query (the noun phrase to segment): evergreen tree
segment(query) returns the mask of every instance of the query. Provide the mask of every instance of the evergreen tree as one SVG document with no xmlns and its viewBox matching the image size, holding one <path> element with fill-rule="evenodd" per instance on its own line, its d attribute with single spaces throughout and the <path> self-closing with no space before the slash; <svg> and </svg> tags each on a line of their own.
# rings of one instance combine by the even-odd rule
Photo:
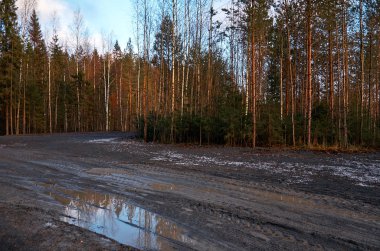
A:
<svg viewBox="0 0 380 251">
<path fill-rule="evenodd" d="M 212 0 L 185 1 L 182 6 L 177 0 L 165 1 L 157 9 L 146 0 L 142 9 L 137 7 L 137 55 L 129 41 L 126 50 L 122 51 L 119 42 L 109 38 L 104 40 L 104 50 L 100 54 L 95 47 L 90 53 L 90 45 L 84 34 L 84 22 L 79 10 L 75 14 L 73 29 L 74 45 L 70 54 L 68 45 L 63 49 L 55 30 L 47 49 L 43 38 L 37 13 L 32 11 L 28 26 L 23 16 L 23 42 L 19 37 L 15 0 L 2 0 L 0 7 L 0 132 L 10 134 L 70 131 L 117 130 L 127 131 L 139 129 L 146 140 L 170 142 L 211 143 L 250 146 L 279 144 L 308 147 L 338 145 L 345 148 L 351 144 L 380 145 L 380 4 L 378 0 L 304 0 L 300 1 L 246 0 L 230 0 L 229 9 L 222 9 L 227 15 L 222 26 Z M 157 13 L 161 22 L 153 26 L 152 18 Z"/>
<path fill-rule="evenodd" d="M 65 112 L 64 108 L 65 88 L 64 76 L 66 67 L 65 62 L 65 57 L 61 44 L 60 46 L 58 35 L 54 33 L 52 40 L 49 45 L 49 48 L 51 60 L 51 76 L 53 103 L 53 111 L 54 125 L 53 127 L 55 131 L 64 131 L 64 116 Z"/>
<path fill-rule="evenodd" d="M 18 83 L 17 79 L 20 64 L 21 52 L 22 49 L 21 40 L 18 27 L 15 0 L 2 0 L 0 3 L 0 77 L 0 132 L 8 134 L 14 134 L 14 124 L 13 115 L 15 111 L 14 98 L 16 87 Z"/>
<path fill-rule="evenodd" d="M 29 35 L 29 39 L 32 50 L 30 62 L 32 66 L 31 77 L 30 82 L 28 87 L 29 91 L 30 107 L 30 131 L 37 132 L 47 132 L 47 114 L 45 102 L 46 97 L 47 93 L 45 86 L 47 85 L 47 79 L 46 74 L 47 70 L 47 51 L 45 43 L 43 38 L 38 16 L 37 15 L 35 10 L 33 10 L 30 20 L 29 29 L 28 28 Z"/>
</svg>

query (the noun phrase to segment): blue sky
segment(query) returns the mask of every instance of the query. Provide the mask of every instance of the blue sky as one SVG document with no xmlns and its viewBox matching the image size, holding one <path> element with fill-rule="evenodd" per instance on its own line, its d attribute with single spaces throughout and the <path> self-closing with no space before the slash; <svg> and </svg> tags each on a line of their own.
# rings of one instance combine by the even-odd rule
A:
<svg viewBox="0 0 380 251">
<path fill-rule="evenodd" d="M 114 39 L 118 39 L 121 45 L 125 46 L 130 36 L 133 40 L 133 31 L 134 27 L 133 22 L 134 11 L 131 2 L 127 0 L 65 0 L 70 6 L 72 11 L 73 10 L 80 8 L 90 33 L 95 34 L 95 36 L 100 36 L 102 32 L 108 33 L 113 31 Z"/>
<path fill-rule="evenodd" d="M 79 8 L 83 17 L 89 36 L 89 40 L 100 49 L 101 47 L 102 33 L 108 34 L 112 31 L 114 40 L 118 40 L 122 47 L 125 47 L 129 37 L 133 40 L 134 38 L 134 24 L 133 20 L 134 14 L 134 10 L 130 0 L 37 0 L 37 12 L 40 19 L 41 26 L 46 38 L 50 39 L 52 32 L 51 26 L 53 13 L 55 12 L 58 19 L 58 34 L 62 42 L 67 42 L 69 46 L 72 40 L 70 27 L 73 22 L 73 12 Z M 17 4 L 20 5 L 21 0 L 17 0 Z"/>
<path fill-rule="evenodd" d="M 100 50 L 102 47 L 102 33 L 107 35 L 112 32 L 112 36 L 113 40 L 118 40 L 122 48 L 125 48 L 129 38 L 131 38 L 133 43 L 135 42 L 135 32 L 136 26 L 134 21 L 135 13 L 135 8 L 131 0 L 37 0 L 37 12 L 40 19 L 41 26 L 46 40 L 50 40 L 52 35 L 52 17 L 55 12 L 58 20 L 58 27 L 57 27 L 59 38 L 63 44 L 67 44 L 69 47 L 73 46 L 73 41 L 71 28 L 73 21 L 74 12 L 79 8 L 83 17 L 84 22 L 88 32 L 90 42 Z M 214 8 L 220 11 L 221 8 L 227 6 L 229 0 L 214 0 Z M 20 7 L 23 0 L 17 0 L 16 4 Z M 221 16 L 218 17 L 222 20 Z"/>
</svg>

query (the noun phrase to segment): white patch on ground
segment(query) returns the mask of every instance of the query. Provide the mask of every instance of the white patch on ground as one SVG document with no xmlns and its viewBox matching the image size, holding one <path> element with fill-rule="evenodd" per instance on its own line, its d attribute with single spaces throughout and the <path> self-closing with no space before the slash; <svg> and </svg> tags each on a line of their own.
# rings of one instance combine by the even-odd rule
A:
<svg viewBox="0 0 380 251">
<path fill-rule="evenodd" d="M 298 160 L 291 159 L 290 162 L 262 161 L 258 160 L 246 161 L 234 161 L 222 156 L 213 157 L 178 153 L 174 151 L 160 151 L 152 153 L 156 155 L 149 160 L 156 161 L 167 162 L 183 166 L 210 166 L 210 165 L 234 168 L 249 168 L 266 171 L 275 174 L 282 174 L 286 180 L 286 183 L 307 183 L 313 180 L 313 176 L 323 172 L 328 172 L 331 174 L 339 177 L 351 179 L 359 186 L 372 186 L 376 184 L 380 184 L 380 164 L 364 159 L 346 159 L 342 158 L 332 159 L 325 160 L 332 163 L 330 164 L 321 164 L 317 163 L 313 164 L 301 162 L 291 162 Z"/>
<path fill-rule="evenodd" d="M 174 152 L 169 151 L 168 153 L 168 157 L 170 158 L 181 159 L 185 158 L 183 156 L 183 154 L 179 154 Z"/>
<path fill-rule="evenodd" d="M 164 157 L 155 157 L 150 160 L 157 161 L 166 161 L 170 160 Z"/>
<path fill-rule="evenodd" d="M 44 224 L 44 227 L 49 228 L 56 228 L 58 227 L 54 224 L 50 222 L 48 222 Z"/>
<path fill-rule="evenodd" d="M 363 183 L 357 183 L 358 186 L 366 187 L 370 187 L 371 186 Z"/>
<path fill-rule="evenodd" d="M 13 145 L 13 146 L 18 147 L 25 147 L 28 145 L 24 143 L 16 143 L 14 144 Z"/>
<path fill-rule="evenodd" d="M 253 155 L 251 160 L 238 161 L 231 156 L 226 156 L 218 152 L 212 155 L 211 157 L 197 154 L 191 154 L 169 150 L 156 151 L 154 147 L 151 151 L 152 144 L 148 144 L 134 140 L 116 141 L 118 138 L 105 138 L 103 139 L 94 139 L 87 142 L 92 143 L 107 144 L 107 151 L 143 155 L 147 157 L 150 161 L 154 161 L 182 166 L 216 166 L 232 168 L 250 168 L 284 176 L 286 183 L 291 184 L 308 183 L 312 181 L 314 176 L 323 173 L 328 173 L 338 177 L 350 179 L 360 186 L 372 186 L 380 183 L 380 160 L 373 160 L 354 156 L 322 159 L 321 163 L 316 162 L 311 163 L 306 159 L 289 158 L 289 161 L 263 161 Z M 6 146 L 0 145 L 1 148 Z"/>
<path fill-rule="evenodd" d="M 17 147 L 25 147 L 28 145 L 24 143 L 14 143 L 12 144 L 0 144 L 0 149 L 8 147 L 8 148 Z"/>
<path fill-rule="evenodd" d="M 90 140 L 87 142 L 92 143 L 110 143 L 116 140 L 118 138 L 107 138 L 103 139 L 98 139 Z"/>
<path fill-rule="evenodd" d="M 333 173 L 334 175 L 342 177 L 347 177 L 354 180 L 359 181 L 358 185 L 359 184 L 378 183 L 380 183 L 380 168 L 378 167 L 373 167 L 371 168 L 367 166 L 362 165 L 354 166 L 343 166 L 335 167 L 337 166 L 330 167 L 330 169 Z"/>
<path fill-rule="evenodd" d="M 115 141 L 105 142 L 100 142 L 103 143 L 109 143 L 109 148 L 107 148 L 108 151 L 121 153 L 126 152 L 131 153 L 135 153 L 139 155 L 151 155 L 148 149 L 151 144 L 146 144 L 138 141 L 132 140 L 127 140 L 123 141 L 112 139 Z"/>
</svg>

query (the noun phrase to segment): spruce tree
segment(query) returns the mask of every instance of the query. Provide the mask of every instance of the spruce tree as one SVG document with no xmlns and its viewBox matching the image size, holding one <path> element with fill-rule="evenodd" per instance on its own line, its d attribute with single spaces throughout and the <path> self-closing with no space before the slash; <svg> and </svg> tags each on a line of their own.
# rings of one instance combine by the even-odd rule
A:
<svg viewBox="0 0 380 251">
<path fill-rule="evenodd" d="M 64 53 L 62 47 L 59 42 L 58 34 L 54 34 L 52 40 L 49 45 L 49 48 L 51 60 L 51 85 L 52 83 L 51 89 L 53 104 L 53 122 L 54 120 L 53 126 L 55 132 L 60 128 L 59 132 L 64 130 L 63 125 L 64 103 L 64 78 L 65 66 Z"/>
<path fill-rule="evenodd" d="M 34 132 L 46 132 L 47 127 L 46 121 L 47 121 L 45 108 L 44 105 L 44 92 L 46 88 L 44 88 L 45 82 L 45 73 L 47 65 L 47 52 L 44 40 L 42 34 L 40 25 L 38 17 L 35 10 L 34 10 L 31 16 L 29 27 L 29 39 L 32 49 L 31 61 L 31 65 L 33 66 L 31 74 L 31 80 L 29 88 L 29 92 L 31 104 L 31 114 L 30 114 L 32 123 L 31 126 L 31 130 Z"/>
<path fill-rule="evenodd" d="M 14 123 L 13 118 L 14 109 L 13 105 L 14 91 L 16 86 L 20 57 L 21 41 L 18 29 L 15 0 L 2 0 L 0 3 L 0 77 L 0 133 L 13 134 Z"/>
</svg>

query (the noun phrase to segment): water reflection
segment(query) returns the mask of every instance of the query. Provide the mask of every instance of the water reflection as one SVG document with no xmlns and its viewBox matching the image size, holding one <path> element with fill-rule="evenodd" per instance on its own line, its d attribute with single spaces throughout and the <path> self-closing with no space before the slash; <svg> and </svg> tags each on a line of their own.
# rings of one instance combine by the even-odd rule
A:
<svg viewBox="0 0 380 251">
<path fill-rule="evenodd" d="M 169 250 L 181 248 L 191 245 L 194 241 L 190 237 L 186 235 L 185 230 L 174 223 L 156 214 L 131 204 L 120 198 L 114 196 L 98 194 L 91 192 L 81 192 L 65 191 L 63 196 L 51 194 L 56 200 L 65 205 L 64 214 L 61 218 L 61 220 L 109 237 L 121 243 L 145 250 L 149 249 Z M 67 195 L 72 198 L 66 200 Z"/>
</svg>

